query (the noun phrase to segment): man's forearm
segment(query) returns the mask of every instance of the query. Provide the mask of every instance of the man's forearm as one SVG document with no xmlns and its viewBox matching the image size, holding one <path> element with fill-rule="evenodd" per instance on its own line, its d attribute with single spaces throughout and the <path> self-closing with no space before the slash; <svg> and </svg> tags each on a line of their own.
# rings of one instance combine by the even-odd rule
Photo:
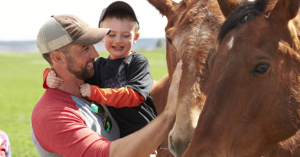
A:
<svg viewBox="0 0 300 157">
<path fill-rule="evenodd" d="M 133 156 L 143 157 L 144 156 L 149 156 L 154 150 L 158 148 L 158 147 L 172 128 L 173 125 L 175 121 L 175 113 L 171 111 L 166 110 L 146 126 L 140 130 L 136 132 L 121 139 L 115 141 L 111 143 L 109 155 L 111 157 L 128 156 L 132 157 Z"/>
</svg>

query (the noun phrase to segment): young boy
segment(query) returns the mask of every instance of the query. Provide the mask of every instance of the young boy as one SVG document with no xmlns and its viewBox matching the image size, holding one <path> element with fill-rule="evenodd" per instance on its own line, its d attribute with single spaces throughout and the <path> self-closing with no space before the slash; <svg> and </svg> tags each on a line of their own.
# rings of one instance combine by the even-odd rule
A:
<svg viewBox="0 0 300 157">
<path fill-rule="evenodd" d="M 120 130 L 120 136 L 123 137 L 128 135 L 138 130 L 147 124 L 156 117 L 156 110 L 151 97 L 149 96 L 153 83 L 153 81 L 150 74 L 148 61 L 143 55 L 131 50 L 132 45 L 135 44 L 139 36 L 139 24 L 135 14 L 130 5 L 124 2 L 118 1 L 111 4 L 105 9 L 102 12 L 99 22 L 99 27 L 106 28 L 111 28 L 111 32 L 102 41 L 109 53 L 109 58 L 99 58 L 93 63 L 95 74 L 92 78 L 85 80 L 85 84 L 81 85 L 80 89 L 82 96 L 87 97 L 91 100 L 107 105 L 107 107 L 119 126 Z M 46 82 L 49 87 L 51 83 L 58 79 L 49 74 Z M 48 73 L 49 69 L 44 72 Z"/>
</svg>

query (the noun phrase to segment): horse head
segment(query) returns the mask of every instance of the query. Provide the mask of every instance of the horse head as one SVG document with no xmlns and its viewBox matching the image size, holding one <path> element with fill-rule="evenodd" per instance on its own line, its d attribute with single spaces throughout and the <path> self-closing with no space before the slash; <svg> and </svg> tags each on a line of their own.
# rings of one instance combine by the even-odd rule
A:
<svg viewBox="0 0 300 157">
<path fill-rule="evenodd" d="M 172 130 L 169 135 L 169 148 L 175 156 L 181 156 L 188 146 L 192 138 L 199 116 L 204 104 L 210 83 L 209 81 L 208 60 L 210 56 L 217 48 L 216 39 L 217 41 L 217 33 L 222 22 L 225 20 L 223 16 L 216 0 L 186 0 L 179 3 L 174 2 L 171 0 L 147 0 L 159 10 L 161 14 L 167 17 L 168 23 L 165 30 L 167 53 L 167 61 L 169 76 L 171 77 L 178 61 L 183 60 L 183 70 L 179 94 L 179 105 L 177 113 L 176 121 Z"/>
<path fill-rule="evenodd" d="M 274 147 L 281 146 L 273 156 L 300 156 L 299 151 L 300 107 L 300 44 L 299 40 L 300 34 L 299 10 L 300 0 L 279 0 L 268 4 L 268 1 L 258 0 L 255 2 L 246 2 L 232 8 L 233 12 L 227 16 L 227 19 L 221 27 L 218 37 L 219 45 L 218 50 L 212 56 L 209 61 L 209 70 L 211 77 L 211 84 L 205 104 L 200 116 L 192 141 L 190 145 L 183 156 L 191 157 L 195 156 L 210 157 L 240 157 L 267 156 Z M 221 8 L 223 13 L 227 13 L 230 7 Z M 279 153 L 285 150 L 291 154 L 285 155 Z"/>
</svg>

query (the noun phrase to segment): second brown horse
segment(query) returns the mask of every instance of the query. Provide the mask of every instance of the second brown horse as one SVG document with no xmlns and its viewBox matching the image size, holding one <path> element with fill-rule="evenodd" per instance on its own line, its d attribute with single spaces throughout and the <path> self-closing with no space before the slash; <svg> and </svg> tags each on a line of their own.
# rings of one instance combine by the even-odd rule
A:
<svg viewBox="0 0 300 157">
<path fill-rule="evenodd" d="M 209 92 L 191 143 L 184 155 L 187 157 L 258 157 L 262 156 L 267 157 L 300 157 L 300 151 L 300 40 L 300 16 L 299 14 L 300 0 L 278 0 L 274 8 L 269 11 L 267 2 L 260 0 L 255 1 L 257 2 L 245 3 L 236 8 L 232 14 L 228 16 L 219 33 L 218 39 L 220 43 L 218 50 L 211 58 L 209 62 L 209 69 L 211 77 L 211 84 Z M 221 7 L 222 11 L 231 9 Z M 228 6 L 231 6 L 232 1 L 228 1 Z"/>
</svg>

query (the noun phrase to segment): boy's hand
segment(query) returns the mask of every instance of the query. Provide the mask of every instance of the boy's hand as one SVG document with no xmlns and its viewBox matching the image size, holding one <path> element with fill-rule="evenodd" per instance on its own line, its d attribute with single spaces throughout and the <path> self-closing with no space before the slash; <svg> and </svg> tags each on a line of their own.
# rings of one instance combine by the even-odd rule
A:
<svg viewBox="0 0 300 157">
<path fill-rule="evenodd" d="M 85 97 L 86 97 L 90 98 L 91 96 L 91 89 L 90 85 L 86 83 L 87 84 L 82 84 L 80 87 L 80 91 L 82 96 Z"/>
<path fill-rule="evenodd" d="M 56 76 L 56 74 L 54 70 L 51 70 L 48 74 L 46 78 L 46 83 L 49 88 L 57 88 L 63 83 L 63 79 L 60 78 Z"/>
</svg>

